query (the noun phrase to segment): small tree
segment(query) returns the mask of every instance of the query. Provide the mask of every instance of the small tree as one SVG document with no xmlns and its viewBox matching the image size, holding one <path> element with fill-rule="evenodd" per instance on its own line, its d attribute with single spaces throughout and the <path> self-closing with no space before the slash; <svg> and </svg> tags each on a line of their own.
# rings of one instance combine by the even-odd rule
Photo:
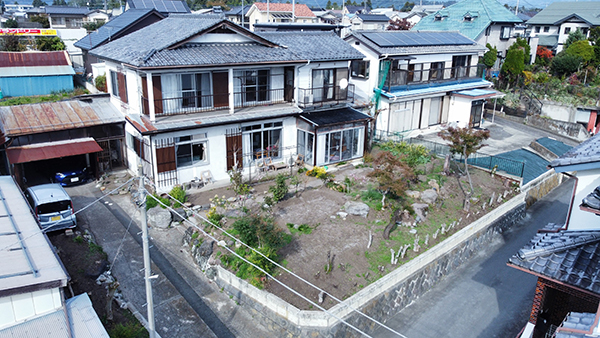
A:
<svg viewBox="0 0 600 338">
<path fill-rule="evenodd" d="M 269 187 L 269 193 L 270 191 L 273 195 L 273 200 L 274 202 L 278 202 L 282 200 L 288 192 L 288 187 L 286 183 L 287 178 L 286 176 L 282 174 L 278 174 L 276 177 L 275 181 L 275 185 Z"/>
<path fill-rule="evenodd" d="M 484 54 L 483 59 L 483 64 L 488 68 L 492 68 L 496 62 L 497 58 L 498 51 L 495 45 L 492 47 L 488 42 L 486 46 L 489 50 Z"/>
<path fill-rule="evenodd" d="M 402 161 L 400 157 L 393 154 L 389 151 L 383 151 L 379 153 L 374 161 L 374 169 L 368 176 L 376 178 L 378 183 L 378 190 L 382 195 L 382 208 L 385 208 L 385 197 L 389 194 L 395 197 L 399 197 L 403 195 L 408 186 L 409 181 L 414 180 L 414 172 L 410 166 Z"/>
<path fill-rule="evenodd" d="M 507 90 L 511 81 L 516 81 L 524 69 L 524 53 L 523 49 L 509 49 L 505 60 L 503 64 L 501 69 L 502 73 L 508 75 L 510 80 L 507 84 Z"/>
<path fill-rule="evenodd" d="M 86 30 L 86 31 L 90 32 L 95 31 L 99 28 L 105 24 L 106 23 L 102 20 L 101 20 L 97 22 L 93 21 L 94 22 L 88 22 L 82 25 Z"/>
<path fill-rule="evenodd" d="M 20 43 L 20 37 L 17 35 L 12 34 L 8 34 L 1 37 L 2 43 L 2 48 L 0 48 L 0 50 L 4 51 L 19 52 L 24 51 L 26 48 L 24 44 Z"/>
<path fill-rule="evenodd" d="M 5 23 L 4 26 L 7 28 L 18 28 L 18 24 L 17 20 L 13 18 L 9 18 Z"/>
<path fill-rule="evenodd" d="M 594 48 L 590 45 L 588 40 L 580 40 L 572 43 L 565 51 L 565 53 L 577 56 L 581 58 L 584 63 L 590 62 L 594 57 Z"/>
<path fill-rule="evenodd" d="M 578 29 L 576 29 L 576 30 L 570 33 L 566 40 L 563 48 L 566 49 L 572 44 L 578 41 L 586 40 L 586 36 Z"/>
<path fill-rule="evenodd" d="M 58 37 L 38 37 L 36 40 L 36 49 L 40 51 L 58 51 L 65 50 L 65 45 L 62 40 Z"/>
<path fill-rule="evenodd" d="M 510 46 L 508 50 L 521 49 L 523 50 L 524 54 L 524 62 L 529 62 L 529 61 L 531 57 L 531 48 L 528 43 L 526 39 L 518 37 L 517 37 L 515 42 Z"/>
<path fill-rule="evenodd" d="M 472 182 L 468 168 L 468 164 L 467 160 L 469 156 L 484 146 L 483 141 L 489 138 L 490 134 L 489 130 L 479 130 L 468 128 L 455 128 L 451 127 L 446 130 L 440 132 L 439 135 L 444 140 L 451 142 L 450 147 L 451 154 L 461 154 L 464 158 L 465 169 L 469 182 L 470 190 L 466 197 L 469 198 L 474 190 L 473 187 Z"/>
<path fill-rule="evenodd" d="M 230 181 L 232 185 L 232 188 L 236 194 L 236 195 L 241 197 L 241 206 L 244 207 L 246 197 L 250 192 L 250 187 L 247 183 L 243 183 L 243 179 L 242 170 L 237 168 L 237 166 L 235 166 L 227 172 L 230 177 Z"/>
<path fill-rule="evenodd" d="M 388 24 L 387 30 L 409 30 L 411 29 L 413 25 L 405 18 L 401 19 L 400 18 L 396 18 L 394 19 L 389 21 Z"/>
<path fill-rule="evenodd" d="M 539 46 L 537 47 L 536 56 L 536 63 L 542 66 L 548 66 L 550 63 L 553 56 L 552 51 L 547 48 L 543 46 Z"/>
<path fill-rule="evenodd" d="M 551 69 L 554 74 L 558 76 L 569 75 L 576 71 L 583 60 L 579 56 L 571 54 L 566 53 L 563 51 L 556 55 L 552 60 Z"/>
<path fill-rule="evenodd" d="M 33 0 L 32 5 L 35 7 L 47 6 L 47 3 L 41 0 Z"/>
<path fill-rule="evenodd" d="M 97 76 L 95 80 L 95 85 L 97 89 L 103 92 L 107 92 L 106 76 L 104 73 L 103 75 Z"/>
<path fill-rule="evenodd" d="M 49 20 L 47 16 L 48 15 L 34 15 L 30 17 L 30 21 L 33 22 L 37 22 L 41 24 L 42 26 L 42 28 L 48 28 L 50 27 Z M 46 6 L 45 4 L 44 2 L 44 6 Z"/>
</svg>

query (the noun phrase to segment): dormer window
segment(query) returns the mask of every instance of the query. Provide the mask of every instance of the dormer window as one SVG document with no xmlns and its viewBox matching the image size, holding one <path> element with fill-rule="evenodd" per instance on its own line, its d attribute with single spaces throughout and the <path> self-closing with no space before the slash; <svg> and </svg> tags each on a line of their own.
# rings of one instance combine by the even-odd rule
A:
<svg viewBox="0 0 600 338">
<path fill-rule="evenodd" d="M 464 16 L 464 21 L 469 22 L 471 22 L 473 19 L 474 18 L 470 15 L 468 14 Z"/>
<path fill-rule="evenodd" d="M 434 21 L 442 21 L 442 16 L 440 14 L 436 14 L 434 17 Z"/>
</svg>

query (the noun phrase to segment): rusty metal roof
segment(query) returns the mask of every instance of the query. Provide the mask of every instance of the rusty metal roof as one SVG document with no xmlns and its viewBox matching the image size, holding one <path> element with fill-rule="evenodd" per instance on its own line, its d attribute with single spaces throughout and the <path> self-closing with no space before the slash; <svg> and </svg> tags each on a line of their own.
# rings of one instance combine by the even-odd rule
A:
<svg viewBox="0 0 600 338">
<path fill-rule="evenodd" d="M 0 128 L 5 137 L 14 137 L 23 135 L 86 127 L 111 123 L 125 122 L 124 116 L 110 103 L 109 97 L 95 97 L 85 101 L 79 100 L 72 100 L 56 102 L 13 106 L 6 106 L 0 107 Z"/>
<path fill-rule="evenodd" d="M 102 151 L 102 149 L 94 139 L 90 137 L 91 138 L 84 138 L 71 140 L 48 142 L 16 147 L 10 147 L 5 150 L 11 164 L 23 163 L 43 160 L 92 153 Z"/>
<path fill-rule="evenodd" d="M 37 51 L 33 52 L 0 52 L 0 67 L 19 67 L 42 66 L 72 66 L 70 59 L 66 51 L 60 51 L 40 52 Z"/>
</svg>

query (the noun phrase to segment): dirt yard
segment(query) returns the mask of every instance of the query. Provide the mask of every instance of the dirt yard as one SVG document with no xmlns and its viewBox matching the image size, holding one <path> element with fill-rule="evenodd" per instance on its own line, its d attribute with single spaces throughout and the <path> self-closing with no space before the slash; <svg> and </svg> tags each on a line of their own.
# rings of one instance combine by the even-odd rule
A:
<svg viewBox="0 0 600 338">
<path fill-rule="evenodd" d="M 381 210 L 381 198 L 374 189 L 376 182 L 366 175 L 374 169 L 368 167 L 348 165 L 334 169 L 335 182 L 351 182 L 350 192 L 343 193 L 327 188 L 319 179 L 298 174 L 304 182 L 300 184 L 298 193 L 292 185 L 286 198 L 273 206 L 272 213 L 278 227 L 290 234 L 289 224 L 306 225 L 311 228 L 311 233 L 295 232 L 290 243 L 278 252 L 284 266 L 298 275 L 342 300 L 348 298 L 365 286 L 373 282 L 459 230 L 515 194 L 515 190 L 509 180 L 478 169 L 471 169 L 474 191 L 469 212 L 463 210 L 464 196 L 455 177 L 440 175 L 443 160 L 438 159 L 428 164 L 418 181 L 409 189 L 419 191 L 439 187 L 439 196 L 436 202 L 429 206 L 425 219 L 414 226 L 415 217 L 404 223 L 411 225 L 395 227 L 387 240 L 383 238 L 383 231 L 390 221 L 392 211 L 387 208 Z M 319 299 L 320 292 L 286 272 L 278 271 L 276 277 L 315 302 Z M 311 305 L 273 281 L 266 281 L 266 289 L 301 309 L 313 309 Z M 214 196 L 234 197 L 234 193 L 226 187 L 189 196 L 189 201 L 197 205 L 209 204 Z M 253 184 L 253 198 L 246 203 L 250 213 L 257 213 L 267 190 L 274 181 Z M 345 215 L 344 205 L 349 201 L 363 202 L 370 206 L 368 217 Z M 404 257 L 399 257 L 396 265 L 391 264 L 391 249 L 398 253 L 404 245 L 409 245 Z M 328 308 L 338 303 L 326 297 L 323 306 Z M 330 272 L 326 271 L 328 253 L 333 259 Z M 416 198 L 407 198 L 408 205 L 423 202 Z M 462 175 L 461 180 L 464 190 L 468 187 L 467 177 Z M 226 227 L 231 225 L 235 219 L 227 219 Z M 372 244 L 368 247 L 370 234 L 372 234 Z M 494 198 L 491 209 L 489 205 L 493 194 Z M 415 252 L 415 244 L 421 248 Z M 229 208 L 237 207 L 234 202 Z"/>
</svg>

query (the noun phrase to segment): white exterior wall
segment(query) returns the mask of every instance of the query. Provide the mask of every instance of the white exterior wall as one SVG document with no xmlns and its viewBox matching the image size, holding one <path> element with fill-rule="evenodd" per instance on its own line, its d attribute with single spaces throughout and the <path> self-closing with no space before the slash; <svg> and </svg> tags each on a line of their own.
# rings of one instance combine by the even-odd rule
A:
<svg viewBox="0 0 600 338">
<path fill-rule="evenodd" d="M 455 96 L 450 98 L 450 104 L 448 114 L 448 122 L 457 122 L 460 127 L 465 127 L 469 125 L 469 122 L 471 110 L 472 100 L 468 98 Z"/>
<path fill-rule="evenodd" d="M 62 297 L 59 288 L 53 288 L 10 296 L 0 298 L 0 329 L 8 327 L 13 325 L 41 315 L 46 314 L 61 308 L 63 306 L 62 301 Z"/>
<path fill-rule="evenodd" d="M 577 172 L 577 185 L 573 205 L 571 205 L 571 214 L 568 220 L 568 231 L 585 230 L 596 230 L 598 227 L 598 216 L 590 212 L 580 210 L 579 207 L 583 198 L 593 191 L 596 187 L 600 185 L 600 169 L 596 169 L 592 170 L 582 170 Z"/>
<path fill-rule="evenodd" d="M 582 22 L 565 22 L 560 25 L 560 28 L 558 29 L 558 33 L 559 35 L 558 40 L 557 53 L 563 50 L 564 46 L 564 44 L 568 38 L 569 34 L 573 32 L 578 29 L 584 28 L 588 28 L 588 30 L 591 26 L 586 23 Z M 565 34 L 565 30 L 566 28 L 570 28 L 570 32 Z M 588 31 L 587 35 L 589 36 L 589 31 Z"/>
<path fill-rule="evenodd" d="M 506 58 L 506 52 L 508 49 L 516 40 L 513 36 L 514 28 L 514 24 L 510 23 L 500 24 L 496 23 L 491 25 L 491 28 L 489 36 L 485 36 L 485 31 L 477 38 L 475 40 L 478 44 L 485 47 L 488 42 L 491 46 L 496 46 L 497 50 L 502 52 L 502 56 Z M 510 39 L 500 39 L 501 31 L 503 26 L 507 26 L 511 27 Z"/>
</svg>

